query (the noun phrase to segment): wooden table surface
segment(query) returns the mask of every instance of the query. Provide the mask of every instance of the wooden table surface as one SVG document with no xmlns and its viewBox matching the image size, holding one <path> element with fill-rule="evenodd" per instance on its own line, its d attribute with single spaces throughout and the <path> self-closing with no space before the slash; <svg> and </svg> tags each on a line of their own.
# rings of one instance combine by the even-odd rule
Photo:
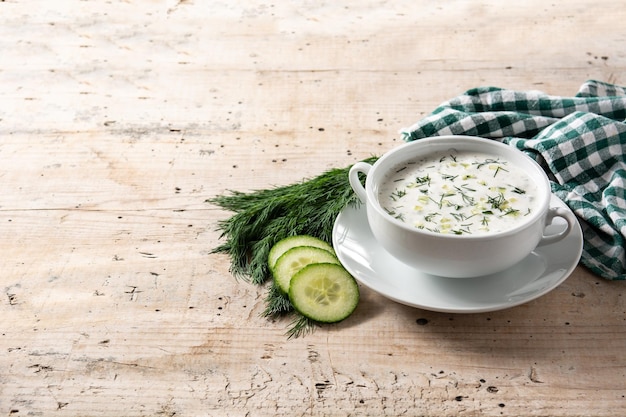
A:
<svg viewBox="0 0 626 417">
<path fill-rule="evenodd" d="M 440 103 L 474 87 L 487 85 L 571 96 L 589 78 L 626 85 L 626 9 L 620 1 L 573 0 L 505 2 L 499 0 L 295 2 L 171 0 L 80 1 L 1 0 L 0 5 L 0 251 L 0 416 L 292 416 L 591 415 L 626 415 L 626 291 L 623 283 L 606 281 L 580 267 L 558 288 L 538 299 L 508 310 L 477 314 L 438 313 L 399 305 L 363 287 L 357 312 L 340 324 L 322 327 L 306 337 L 286 340 L 287 322 L 261 318 L 267 288 L 236 280 L 229 272 L 229 258 L 209 253 L 221 242 L 215 224 L 229 215 L 204 201 L 229 189 L 244 191 L 295 182 L 386 151 L 402 143 L 398 130 L 416 122 Z"/>
</svg>

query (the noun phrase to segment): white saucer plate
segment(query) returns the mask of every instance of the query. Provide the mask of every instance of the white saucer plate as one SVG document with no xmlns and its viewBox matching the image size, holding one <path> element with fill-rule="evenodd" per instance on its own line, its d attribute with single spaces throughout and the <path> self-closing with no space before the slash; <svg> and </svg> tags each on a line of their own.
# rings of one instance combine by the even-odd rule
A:
<svg viewBox="0 0 626 417">
<path fill-rule="evenodd" d="M 431 275 L 417 270 L 398 260 L 381 247 L 372 234 L 367 221 L 365 205 L 359 207 L 348 207 L 339 214 L 333 227 L 333 245 L 342 264 L 361 284 L 390 299 L 403 304 L 427 310 L 452 313 L 475 313 L 501 310 L 528 302 L 548 293 L 562 283 L 577 266 L 582 252 L 583 238 L 578 222 L 564 239 L 553 244 L 538 247 L 519 263 L 503 272 L 474 278 L 449 278 Z M 547 229 L 546 234 L 558 233 L 566 227 L 565 221 L 557 217 Z M 552 196 L 551 206 L 567 207 L 558 197 Z M 478 259 L 477 262 L 488 262 L 488 259 Z"/>
</svg>

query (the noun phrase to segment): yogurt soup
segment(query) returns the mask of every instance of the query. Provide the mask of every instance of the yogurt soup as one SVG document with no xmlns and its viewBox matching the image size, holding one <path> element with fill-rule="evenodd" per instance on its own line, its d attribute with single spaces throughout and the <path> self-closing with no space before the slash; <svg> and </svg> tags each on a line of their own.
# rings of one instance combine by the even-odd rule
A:
<svg viewBox="0 0 626 417">
<path fill-rule="evenodd" d="M 397 219 L 416 228 L 438 233 L 462 235 L 474 235 L 500 232 L 514 227 L 534 210 L 537 192 L 537 187 L 524 171 L 501 157 L 485 153 L 459 151 L 451 151 L 446 153 L 434 153 L 421 159 L 412 161 L 399 166 L 386 177 L 379 188 L 379 201 L 384 210 Z"/>
</svg>

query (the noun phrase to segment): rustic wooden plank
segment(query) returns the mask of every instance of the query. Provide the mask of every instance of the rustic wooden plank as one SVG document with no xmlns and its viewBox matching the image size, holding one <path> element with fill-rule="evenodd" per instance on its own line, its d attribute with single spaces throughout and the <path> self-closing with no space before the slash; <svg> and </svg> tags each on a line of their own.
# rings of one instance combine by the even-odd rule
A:
<svg viewBox="0 0 626 417">
<path fill-rule="evenodd" d="M 626 11 L 619 2 L 592 3 L 588 0 L 562 2 L 416 1 L 322 3 L 159 1 L 88 2 L 76 0 L 46 2 L 6 0 L 0 3 L 0 218 L 2 273 L 0 280 L 0 412 L 9 415 L 209 415 L 433 415 L 618 415 L 626 413 L 625 304 L 623 283 L 600 280 L 581 267 L 559 288 L 535 301 L 501 312 L 463 315 L 436 313 L 399 305 L 363 287 L 360 307 L 346 322 L 321 328 L 301 339 L 286 340 L 287 322 L 262 319 L 266 288 L 238 281 L 230 274 L 228 258 L 209 253 L 221 241 L 214 225 L 229 215 L 204 201 L 229 189 L 249 190 L 290 183 L 385 151 L 401 143 L 398 133 L 447 99 L 478 85 L 540 90 L 559 95 L 572 95 L 587 78 L 625 84 L 623 46 Z"/>
</svg>

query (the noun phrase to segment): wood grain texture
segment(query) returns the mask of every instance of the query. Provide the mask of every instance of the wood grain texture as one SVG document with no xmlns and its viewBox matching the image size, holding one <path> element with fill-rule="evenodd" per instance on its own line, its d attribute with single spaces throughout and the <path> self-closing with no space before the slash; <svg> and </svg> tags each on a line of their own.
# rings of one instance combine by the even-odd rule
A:
<svg viewBox="0 0 626 417">
<path fill-rule="evenodd" d="M 290 183 L 388 150 L 400 143 L 398 130 L 415 122 L 440 103 L 472 87 L 490 85 L 572 96 L 587 78 L 626 85 L 625 10 L 619 1 L 503 2 L 495 0 L 464 1 L 206 2 L 195 0 L 97 2 L 74 0 L 48 2 L 5 0 L 0 3 L 0 245 L 0 415 L 117 416 L 380 416 L 505 415 L 528 416 L 610 416 L 626 414 L 626 306 L 623 283 L 603 281 L 581 267 L 554 292 L 524 305 L 495 313 L 460 315 L 429 312 L 396 304 L 364 288 L 356 314 L 340 324 L 320 328 L 302 339 L 286 340 L 286 322 L 262 319 L 266 289 L 236 280 L 229 272 L 229 259 L 209 252 L 221 242 L 215 224 L 229 215 L 204 201 L 229 189 L 249 190 Z"/>
</svg>

